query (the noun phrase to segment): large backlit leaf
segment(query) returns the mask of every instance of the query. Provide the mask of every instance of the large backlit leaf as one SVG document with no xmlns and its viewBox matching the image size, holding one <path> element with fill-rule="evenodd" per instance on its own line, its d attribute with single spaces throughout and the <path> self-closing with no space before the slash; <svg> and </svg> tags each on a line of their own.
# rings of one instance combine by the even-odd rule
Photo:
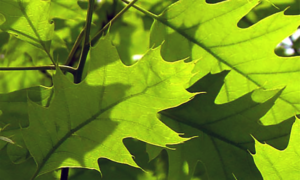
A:
<svg viewBox="0 0 300 180">
<path fill-rule="evenodd" d="M 54 77 L 54 98 L 49 107 L 43 107 L 34 103 L 29 103 L 29 116 L 30 124 L 28 128 L 24 129 L 23 134 L 26 144 L 38 167 L 34 177 L 41 174 L 52 171 L 61 167 L 80 167 L 99 170 L 97 158 L 106 158 L 116 162 L 138 167 L 121 140 L 131 137 L 158 146 L 164 147 L 168 144 L 177 144 L 186 140 L 170 129 L 157 119 L 156 115 L 158 111 L 179 105 L 189 100 L 194 95 L 184 90 L 184 84 L 189 81 L 194 64 L 181 61 L 174 63 L 170 63 L 163 61 L 159 54 L 160 49 L 152 49 L 135 65 L 128 67 L 122 64 L 114 47 L 111 46 L 110 42 L 107 38 L 99 42 L 96 47 L 91 48 L 90 59 L 90 71 L 85 80 L 79 84 L 72 83 L 58 70 Z"/>
<path fill-rule="evenodd" d="M 281 92 L 280 90 L 262 90 L 260 89 L 245 95 L 232 102 L 220 105 L 216 105 L 214 101 L 223 83 L 225 73 L 222 74 L 208 75 L 195 84 L 191 89 L 194 91 L 204 91 L 208 93 L 198 95 L 191 101 L 176 108 L 164 111 L 162 113 L 161 119 L 176 131 L 184 133 L 188 137 L 195 136 L 199 136 L 177 147 L 176 151 L 168 150 L 169 158 L 169 180 L 179 180 L 190 179 L 193 175 L 197 164 L 197 170 L 195 176 L 199 176 L 202 179 L 234 179 L 235 176 L 238 179 L 261 179 L 261 176 L 254 163 L 252 157 L 248 151 L 255 152 L 254 145 L 254 141 L 251 136 L 251 134 L 260 141 L 265 141 L 280 149 L 284 149 L 287 145 L 290 130 L 293 123 L 293 118 L 278 125 L 264 126 L 261 124 L 260 119 L 274 104 L 274 102 Z"/>
<path fill-rule="evenodd" d="M 279 57 L 274 53 L 274 49 L 279 42 L 287 36 L 291 34 L 296 30 L 300 23 L 300 16 L 288 16 L 281 12 L 268 17 L 248 28 L 239 28 L 237 24 L 252 8 L 256 6 L 259 0 L 230 0 L 214 4 L 208 4 L 203 0 L 182 0 L 171 6 L 157 18 L 152 30 L 151 45 L 158 45 L 165 41 L 162 47 L 162 56 L 170 61 L 187 57 L 194 59 L 200 59 L 196 66 L 195 71 L 199 72 L 192 83 L 209 72 L 216 73 L 226 70 L 231 70 L 216 100 L 218 104 L 229 102 L 234 100 L 258 88 L 268 89 L 281 88 L 286 87 L 283 91 L 272 109 L 261 121 L 265 124 L 271 124 L 278 123 L 300 112 L 300 87 L 296 82 L 300 82 L 300 62 L 298 57 L 290 58 L 285 58 Z"/>
</svg>

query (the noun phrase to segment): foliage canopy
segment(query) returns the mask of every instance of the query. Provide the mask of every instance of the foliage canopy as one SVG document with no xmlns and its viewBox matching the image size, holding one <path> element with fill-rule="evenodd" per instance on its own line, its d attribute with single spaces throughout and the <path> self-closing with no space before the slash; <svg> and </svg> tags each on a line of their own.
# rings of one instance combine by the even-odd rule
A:
<svg viewBox="0 0 300 180">
<path fill-rule="evenodd" d="M 299 1 L 260 0 L 178 0 L 163 1 L 159 0 L 119 0 L 86 1 L 40 0 L 0 0 L 0 111 L 0 177 L 4 179 L 58 179 L 66 175 L 72 180 L 80 179 L 181 180 L 236 179 L 294 179 L 300 176 L 298 153 L 300 101 L 300 83 L 299 38 L 291 38 L 294 54 L 290 58 L 278 44 L 285 38 L 293 34 L 300 24 Z"/>
</svg>

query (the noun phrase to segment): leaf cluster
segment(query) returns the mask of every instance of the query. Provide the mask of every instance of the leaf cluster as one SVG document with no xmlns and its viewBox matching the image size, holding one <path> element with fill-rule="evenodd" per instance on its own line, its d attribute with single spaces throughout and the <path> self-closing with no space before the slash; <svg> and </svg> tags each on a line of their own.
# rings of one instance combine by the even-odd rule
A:
<svg viewBox="0 0 300 180">
<path fill-rule="evenodd" d="M 300 85 L 299 37 L 294 34 L 300 24 L 299 0 L 263 0 L 178 0 L 132 0 L 73 1 L 55 0 L 0 0 L 0 164 L 0 177 L 4 179 L 35 179 L 39 180 L 62 179 L 75 180 L 79 179 L 178 180 L 261 179 L 297 179 L 299 175 L 299 143 Z M 287 37 L 291 45 L 280 41 Z"/>
</svg>

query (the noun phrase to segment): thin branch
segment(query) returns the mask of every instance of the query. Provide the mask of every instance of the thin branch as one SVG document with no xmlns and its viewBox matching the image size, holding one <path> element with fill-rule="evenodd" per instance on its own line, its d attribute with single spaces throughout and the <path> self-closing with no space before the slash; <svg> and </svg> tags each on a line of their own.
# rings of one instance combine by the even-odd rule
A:
<svg viewBox="0 0 300 180">
<path fill-rule="evenodd" d="M 59 180 L 68 180 L 69 168 L 62 168 L 61 171 L 61 179 Z"/>
<path fill-rule="evenodd" d="M 143 13 L 149 16 L 150 17 L 155 18 L 153 19 L 157 19 L 160 17 L 158 15 L 151 13 L 151 12 L 144 9 L 143 8 L 136 5 L 133 5 L 131 6 Z M 130 2 L 127 0 L 122 0 L 124 3 L 128 4 L 128 5 L 132 3 L 134 1 Z"/>
<path fill-rule="evenodd" d="M 65 65 L 70 65 L 71 62 L 75 54 L 77 49 L 80 45 L 82 42 L 84 35 L 85 29 L 83 29 L 78 36 L 71 50 L 65 63 Z"/>
<path fill-rule="evenodd" d="M 84 32 L 85 32 L 84 41 L 84 43 L 82 49 L 80 61 L 77 70 L 77 72 L 74 78 L 74 82 L 77 83 L 81 82 L 83 73 L 83 71 L 86 61 L 87 56 L 89 49 L 90 46 L 86 44 L 89 44 L 90 40 L 89 35 L 90 37 L 90 33 L 92 18 L 94 8 L 95 0 L 89 0 L 89 4 L 87 12 L 86 24 Z"/>
<path fill-rule="evenodd" d="M 132 6 L 134 7 L 134 3 L 138 1 L 139 0 L 132 0 L 134 1 L 128 2 L 128 5 L 124 8 L 113 18 L 109 21 L 110 22 L 106 24 L 96 35 L 92 38 L 91 43 L 93 45 L 99 40 L 102 35 L 103 32 L 117 19 L 121 16 Z M 87 45 L 86 43 L 85 45 Z"/>
<path fill-rule="evenodd" d="M 44 49 L 49 58 L 53 64 L 54 66 L 56 64 L 53 58 L 50 53 L 46 48 L 46 47 L 43 46 Z"/>
<path fill-rule="evenodd" d="M 54 70 L 56 69 L 55 65 L 49 65 L 47 66 L 40 66 L 24 67 L 0 67 L 0 71 L 5 71 L 22 70 L 41 70 L 39 71 L 46 70 Z M 76 69 L 72 67 L 63 65 L 58 65 L 58 67 L 64 71 L 69 71 L 67 72 L 73 73 L 77 70 Z"/>
<path fill-rule="evenodd" d="M 115 16 L 94 36 L 91 41 L 91 43 L 85 43 L 86 46 L 93 45 L 96 43 L 101 36 L 104 31 L 119 17 L 129 9 L 137 0 L 133 1 L 132 1 L 130 5 L 130 3 Z M 78 36 L 71 50 L 65 63 L 65 65 L 69 65 L 72 60 L 77 49 L 80 45 L 83 39 L 85 33 L 85 29 L 83 29 Z"/>
</svg>

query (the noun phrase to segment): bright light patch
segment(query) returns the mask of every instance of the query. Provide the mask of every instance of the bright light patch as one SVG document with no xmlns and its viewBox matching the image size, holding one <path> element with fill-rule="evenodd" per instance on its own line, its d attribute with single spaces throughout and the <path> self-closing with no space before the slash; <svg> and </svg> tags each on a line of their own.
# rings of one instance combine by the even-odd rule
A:
<svg viewBox="0 0 300 180">
<path fill-rule="evenodd" d="M 286 38 L 281 42 L 284 44 L 288 46 L 292 46 L 293 44 L 290 38 L 288 37 Z"/>
<path fill-rule="evenodd" d="M 101 0 L 97 0 L 98 3 L 101 3 L 103 1 Z"/>
<path fill-rule="evenodd" d="M 294 39 L 294 40 L 299 38 L 300 36 L 300 29 L 299 29 L 292 35 L 292 39 Z"/>
<path fill-rule="evenodd" d="M 294 49 L 290 48 L 286 48 L 285 51 L 286 54 L 289 55 L 293 55 L 295 53 Z"/>
<path fill-rule="evenodd" d="M 184 161 L 183 166 L 183 172 L 187 175 L 189 175 L 189 165 L 187 161 Z"/>
<path fill-rule="evenodd" d="M 136 54 L 132 56 L 132 60 L 135 61 L 141 60 L 140 59 L 144 56 L 141 54 Z"/>
</svg>

